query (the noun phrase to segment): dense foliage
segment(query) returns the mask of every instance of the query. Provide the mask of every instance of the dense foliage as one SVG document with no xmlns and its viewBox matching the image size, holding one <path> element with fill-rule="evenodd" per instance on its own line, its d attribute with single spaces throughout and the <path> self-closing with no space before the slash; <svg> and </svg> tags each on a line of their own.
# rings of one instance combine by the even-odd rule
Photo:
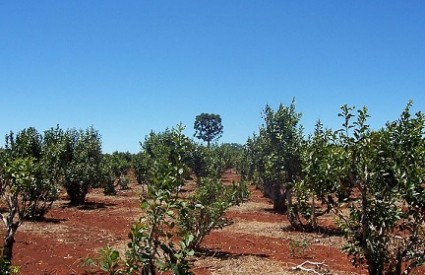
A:
<svg viewBox="0 0 425 275">
<path fill-rule="evenodd" d="M 28 192 L 34 184 L 35 180 L 33 176 L 34 172 L 32 169 L 33 165 L 32 159 L 28 158 L 13 158 L 7 155 L 9 153 L 2 150 L 0 156 L 1 160 L 0 175 L 0 197 L 2 202 L 6 207 L 6 213 L 1 213 L 0 216 L 6 228 L 3 240 L 3 260 L 7 263 L 11 263 L 13 246 L 15 239 L 15 234 L 17 230 L 22 223 L 29 210 L 30 204 L 32 203 L 25 199 Z"/>
<path fill-rule="evenodd" d="M 129 188 L 128 183 L 129 182 L 128 175 L 129 171 L 132 167 L 132 162 L 133 156 L 129 153 L 118 152 L 114 152 L 111 154 L 103 154 L 101 161 L 101 170 L 102 174 L 101 185 L 103 186 L 105 195 L 115 195 L 117 192 L 117 187 L 121 190 L 125 190 Z"/>
<path fill-rule="evenodd" d="M 368 114 L 366 108 L 357 111 L 357 120 L 351 123 L 351 119 L 355 116 L 349 111 L 353 110 L 343 105 L 341 116 L 345 118 L 345 130 L 340 133 L 349 163 L 348 169 L 349 179 L 356 190 L 360 193 L 359 197 L 349 203 L 350 212 L 348 217 L 341 216 L 341 224 L 347 237 L 349 244 L 345 249 L 352 256 L 354 265 L 367 264 L 369 274 L 381 274 L 385 273 L 398 274 L 408 274 L 425 261 L 425 236 L 423 231 L 425 214 L 425 191 L 424 184 L 425 170 L 424 117 L 422 113 L 417 113 L 414 118 L 410 113 L 410 103 L 398 120 L 387 124 L 385 128 L 378 131 L 372 131 L 367 123 Z M 352 135 L 347 135 L 348 129 L 352 130 Z"/>
<path fill-rule="evenodd" d="M 292 214 L 292 197 L 294 182 L 300 177 L 301 171 L 301 165 L 300 161 L 303 142 L 302 128 L 299 123 L 302 114 L 295 112 L 295 104 L 293 101 L 289 107 L 280 105 L 276 112 L 270 106 L 266 106 L 264 113 L 265 124 L 260 129 L 260 134 L 248 140 L 246 147 L 246 164 L 242 170 L 246 173 L 242 176 L 251 180 L 255 180 L 263 190 L 265 195 L 269 197 L 273 200 L 275 210 L 280 211 L 288 211 Z"/>
<path fill-rule="evenodd" d="M 22 190 L 23 199 L 27 204 L 25 218 L 42 218 L 46 212 L 51 206 L 57 195 L 58 191 L 58 186 L 56 183 L 49 181 L 49 168 L 48 166 L 50 157 L 47 151 L 49 144 L 43 140 L 43 136 L 33 127 L 29 127 L 20 131 L 16 136 L 11 131 L 6 137 L 5 151 L 7 152 L 7 159 L 31 159 L 32 163 L 32 167 L 31 168 L 33 180 L 26 190 Z"/>
<path fill-rule="evenodd" d="M 249 194 L 246 184 L 235 184 L 231 186 L 225 186 L 215 177 L 199 177 L 197 188 L 189 195 L 181 194 L 192 169 L 194 144 L 182 132 L 184 128 L 181 124 L 175 128 L 159 134 L 151 133 L 142 144 L 142 156 L 149 158 L 150 167 L 146 174 L 148 192 L 142 199 L 142 207 L 144 213 L 140 220 L 132 226 L 129 235 L 130 240 L 127 251 L 124 256 L 119 255 L 118 251 L 110 247 L 105 247 L 101 253 L 100 265 L 102 269 L 110 274 L 131 274 L 135 272 L 143 274 L 155 274 L 159 271 L 170 271 L 176 274 L 191 274 L 188 257 L 192 256 L 199 247 L 202 240 L 212 229 L 223 226 L 225 221 L 223 217 L 225 210 L 235 203 L 239 203 L 245 200 Z M 203 159 L 207 167 L 211 158 Z M 208 149 L 204 147 L 205 153 L 209 154 Z"/>
<path fill-rule="evenodd" d="M 97 132 L 93 128 L 78 131 L 73 129 L 64 131 L 58 127 L 47 130 L 42 135 L 33 127 L 25 128 L 15 135 L 12 131 L 6 136 L 5 147 L 0 149 L 0 193 L 1 203 L 5 208 L 5 212 L 1 213 L 0 217 L 5 225 L 3 251 L 2 272 L 11 272 L 10 266 L 15 235 L 16 231 L 25 219 L 42 219 L 44 215 L 50 208 L 57 197 L 61 186 L 65 186 L 72 204 L 78 204 L 83 202 L 89 188 L 98 178 L 98 156 L 100 156 L 100 138 Z"/>
<path fill-rule="evenodd" d="M 196 176 L 199 179 L 203 177 L 208 177 L 220 179 L 224 173 L 228 170 L 232 169 L 236 169 L 239 167 L 242 160 L 243 150 L 243 146 L 238 144 L 225 143 L 218 146 L 214 146 L 206 147 L 200 144 L 193 144 L 192 159 L 190 166 L 193 172 Z"/>
<path fill-rule="evenodd" d="M 85 203 L 85 198 L 90 188 L 95 184 L 100 181 L 101 173 L 100 167 L 101 155 L 101 142 L 99 133 L 93 128 L 91 127 L 85 130 L 78 130 L 72 129 L 67 131 L 63 139 L 64 145 L 67 151 L 66 158 L 64 161 L 65 166 L 64 173 L 64 179 L 63 184 L 67 192 L 71 205 L 77 205 Z"/>
<path fill-rule="evenodd" d="M 343 105 L 339 116 L 343 118 L 342 129 L 335 131 L 325 129 L 320 121 L 316 125 L 314 133 L 306 139 L 301 134 L 302 127 L 298 125 L 300 114 L 296 113 L 293 103 L 288 107 L 280 106 L 276 113 L 267 106 L 265 110 L 265 124 L 256 135 L 249 139 L 245 147 L 244 162 L 240 169 L 243 178 L 252 180 L 275 202 L 275 210 L 285 210 L 293 229 L 314 230 L 318 229 L 318 217 L 326 213 L 333 212 L 339 219 L 339 223 L 349 243 L 344 250 L 352 257 L 353 264 L 365 266 L 371 274 L 408 274 L 425 261 L 424 209 L 425 195 L 425 166 L 424 115 L 418 112 L 414 117 L 410 112 L 410 102 L 397 121 L 387 123 L 385 127 L 377 131 L 372 130 L 366 122 L 369 116 L 366 106 L 354 113 L 355 108 Z M 279 209 L 286 195 L 287 200 L 284 209 Z M 292 206 L 292 194 L 295 200 Z M 322 207 L 318 206 L 317 202 L 321 203 Z M 343 211 L 346 206 L 349 211 Z"/>
<path fill-rule="evenodd" d="M 194 136 L 206 142 L 208 147 L 210 147 L 211 142 L 220 138 L 223 132 L 223 128 L 221 116 L 217 114 L 203 113 L 196 116 L 194 124 L 195 133 Z"/>
<path fill-rule="evenodd" d="M 157 133 L 152 131 L 149 135 L 145 137 L 144 141 L 140 143 L 142 149 L 139 153 L 135 155 L 133 162 L 137 179 L 139 183 L 148 183 L 151 185 L 157 182 L 157 176 L 158 170 L 167 169 L 167 166 L 175 164 L 178 160 L 176 158 L 176 154 L 180 154 L 182 160 L 186 166 L 190 166 L 192 158 L 193 144 L 186 136 L 185 139 L 185 148 L 180 148 L 174 139 L 173 130 L 167 129 L 165 131 Z M 189 176 L 187 171 L 185 176 Z"/>
<path fill-rule="evenodd" d="M 224 213 L 230 206 L 244 202 L 249 195 L 247 182 L 252 182 L 272 200 L 275 211 L 286 214 L 293 230 L 321 230 L 320 216 L 331 213 L 338 219 L 338 226 L 348 241 L 344 251 L 350 256 L 354 265 L 367 268 L 370 274 L 409 274 L 425 262 L 425 116 L 420 112 L 411 115 L 412 102 L 408 104 L 397 121 L 389 122 L 382 129 L 374 130 L 368 125 L 369 114 L 366 107 L 357 110 L 347 105 L 341 107 L 342 128 L 337 130 L 326 129 L 319 120 L 312 134 L 305 137 L 300 122 L 302 113 L 296 112 L 294 100 L 289 106 L 280 105 L 276 110 L 267 105 L 263 113 L 264 123 L 245 145 L 232 144 L 210 145 L 211 141 L 218 139 L 222 132 L 221 117 L 213 114 L 200 114 L 195 121 L 196 136 L 207 142 L 207 146 L 196 143 L 183 134 L 183 125 L 157 133 L 151 132 L 141 144 L 141 151 L 137 154 L 122 153 L 102 154 L 100 134 L 92 127 L 84 130 L 53 128 L 41 133 L 32 127 L 6 135 L 5 147 L 0 149 L 0 197 L 3 210 L 0 216 L 5 226 L 4 243 L 0 271 L 5 274 L 11 273 L 12 250 L 16 231 L 25 219 L 42 218 L 57 197 L 61 187 L 65 189 L 72 205 L 82 204 L 91 187 L 103 187 L 106 195 L 115 195 L 118 189 L 128 189 L 128 172 L 133 168 L 138 182 L 144 185 L 142 199 L 143 216 L 130 229 L 128 250 L 122 255 L 108 245 L 101 251 L 100 267 L 111 274 L 154 274 L 159 271 L 170 271 L 176 274 L 191 274 L 188 258 L 200 249 L 201 242 L 211 230 L 225 226 Z M 221 181 L 224 172 L 230 169 L 239 172 L 243 181 L 225 186 Z M 196 180 L 195 187 L 186 188 L 187 180 Z"/>
</svg>

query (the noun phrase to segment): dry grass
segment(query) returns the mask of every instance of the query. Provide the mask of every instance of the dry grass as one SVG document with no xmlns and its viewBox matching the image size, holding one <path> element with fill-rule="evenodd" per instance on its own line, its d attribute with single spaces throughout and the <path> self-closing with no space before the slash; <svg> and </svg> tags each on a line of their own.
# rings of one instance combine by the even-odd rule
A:
<svg viewBox="0 0 425 275">
<path fill-rule="evenodd" d="M 26 222 L 18 229 L 23 232 L 35 234 L 41 236 L 45 235 L 54 236 L 54 237 L 58 243 L 70 244 L 74 243 L 76 239 L 91 241 L 96 240 L 100 245 L 108 243 L 114 242 L 118 239 L 113 233 L 106 229 L 101 229 L 95 232 L 89 230 L 85 230 L 86 234 L 81 234 L 80 231 L 76 230 L 72 228 L 67 225 L 58 223 L 59 224 L 53 223 L 49 224 L 33 222 Z M 81 227 L 78 229 L 81 230 Z"/>
<path fill-rule="evenodd" d="M 225 259 L 210 258 L 210 257 L 197 260 L 194 264 L 194 270 L 196 274 L 196 267 L 208 267 L 212 274 L 218 275 L 237 274 L 251 275 L 264 274 L 279 274 L 284 275 L 289 274 L 294 275 L 295 273 L 290 271 L 290 267 L 287 266 L 275 261 L 260 257 L 254 256 L 243 256 L 235 258 Z M 304 274 L 298 272 L 295 274 Z"/>
<path fill-rule="evenodd" d="M 311 244 L 316 244 L 332 246 L 338 248 L 342 248 L 346 244 L 344 238 L 340 236 L 329 236 L 324 234 L 316 233 L 311 233 L 292 231 L 284 230 L 283 226 L 287 226 L 287 224 L 278 223 L 272 222 L 267 222 L 251 221 L 241 220 L 237 218 L 233 220 L 234 223 L 222 229 L 223 230 L 232 233 L 250 234 L 258 236 L 262 236 L 266 237 L 300 241 L 305 239 Z M 253 209 L 259 208 L 261 204 L 255 203 L 247 203 L 243 205 L 245 209 L 240 209 L 241 212 L 248 211 L 252 213 Z"/>
<path fill-rule="evenodd" d="M 55 223 L 49 224 L 33 222 L 24 222 L 19 229 L 19 231 L 24 232 L 35 234 L 40 236 L 47 235 L 54 236 L 57 242 L 62 243 L 71 243 L 70 236 L 70 228 L 66 225 L 58 223 L 56 225 Z"/>
<path fill-rule="evenodd" d="M 196 275 L 196 269 L 206 268 L 214 275 L 226 275 L 230 274 L 235 275 L 256 275 L 260 274 L 283 275 L 310 275 L 314 273 L 298 270 L 291 269 L 298 265 L 294 263 L 284 263 L 257 256 L 247 255 L 249 256 L 242 256 L 234 258 L 224 259 L 209 257 L 198 259 L 194 262 L 194 266 L 192 270 Z M 331 274 L 342 275 L 352 275 L 358 273 L 348 272 L 335 272 L 331 271 Z"/>
<path fill-rule="evenodd" d="M 272 209 L 272 207 L 271 205 L 267 203 L 251 202 L 242 203 L 242 204 L 238 206 L 231 206 L 233 207 L 229 208 L 229 211 L 240 212 L 251 212 L 249 213 L 256 212 L 262 212 L 262 214 L 264 214 L 264 210 L 267 209 Z"/>
<path fill-rule="evenodd" d="M 19 228 L 19 231 L 28 232 L 42 235 L 47 234 L 66 234 L 70 231 L 69 230 L 68 226 L 61 223 L 51 223 L 49 224 L 37 222 L 33 222 L 27 221 L 28 222 L 24 222 Z"/>
</svg>

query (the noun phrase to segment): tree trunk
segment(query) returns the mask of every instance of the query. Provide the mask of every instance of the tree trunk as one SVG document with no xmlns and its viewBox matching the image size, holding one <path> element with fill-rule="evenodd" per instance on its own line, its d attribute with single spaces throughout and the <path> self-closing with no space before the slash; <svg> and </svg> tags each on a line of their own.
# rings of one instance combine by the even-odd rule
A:
<svg viewBox="0 0 425 275">
<path fill-rule="evenodd" d="M 287 210 L 287 216 L 289 221 L 291 225 L 294 229 L 298 229 L 302 228 L 300 219 L 297 208 L 293 208 L 292 199 L 293 195 L 292 192 L 292 188 L 288 188 L 288 185 L 285 191 L 285 195 Z"/>
<path fill-rule="evenodd" d="M 71 182 L 66 188 L 67 193 L 70 200 L 70 205 L 76 206 L 84 204 L 86 196 L 88 192 L 88 187 L 83 185 L 78 182 Z"/>
<path fill-rule="evenodd" d="M 4 254 L 2 256 L 4 260 L 10 263 L 11 263 L 12 259 L 12 254 L 13 246 L 15 241 L 14 237 L 18 227 L 18 225 L 17 223 L 13 223 L 8 226 L 7 231 L 4 238 L 3 253 Z"/>
<path fill-rule="evenodd" d="M 273 201 L 273 209 L 276 211 L 283 212 L 286 210 L 285 207 L 284 198 L 282 194 L 281 188 L 281 184 L 277 183 L 273 183 L 271 187 L 271 197 Z"/>
<path fill-rule="evenodd" d="M 263 192 L 264 196 L 268 198 L 273 199 L 273 184 L 272 184 L 268 182 L 265 182 L 261 185 L 260 183 L 259 186 L 262 186 Z"/>
<path fill-rule="evenodd" d="M 315 196 L 316 195 L 312 194 L 312 227 L 315 231 L 317 228 L 317 218 L 315 204 Z"/>
<path fill-rule="evenodd" d="M 75 206 L 83 205 L 85 201 L 85 196 L 79 195 L 69 195 L 70 201 L 70 205 Z"/>
<path fill-rule="evenodd" d="M 285 188 L 285 195 L 287 208 L 289 211 L 292 207 L 292 199 L 293 195 L 292 197 L 292 187 L 290 188 L 288 188 L 288 183 L 287 186 Z"/>
</svg>

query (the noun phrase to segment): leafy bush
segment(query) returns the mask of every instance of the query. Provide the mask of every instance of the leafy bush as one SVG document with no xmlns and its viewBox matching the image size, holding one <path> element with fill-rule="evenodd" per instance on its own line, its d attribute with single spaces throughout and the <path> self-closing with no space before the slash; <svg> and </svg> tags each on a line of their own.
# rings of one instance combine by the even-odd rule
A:
<svg viewBox="0 0 425 275">
<path fill-rule="evenodd" d="M 185 179 L 189 177 L 189 170 L 188 168 L 192 162 L 193 143 L 187 137 L 180 133 L 184 137 L 180 140 L 176 140 L 176 129 L 166 129 L 165 131 L 158 133 L 152 132 L 147 136 L 145 138 L 144 142 L 141 142 L 142 150 L 134 157 L 133 162 L 137 179 L 139 183 L 144 183 L 150 185 L 155 183 L 153 182 L 160 182 L 162 181 L 157 179 L 159 174 L 163 174 L 161 170 L 165 171 L 178 162 L 183 162 L 185 168 L 184 175 Z M 180 130 L 184 129 L 183 125 L 179 125 Z M 175 158 L 178 154 L 180 160 Z"/>
<path fill-rule="evenodd" d="M 306 250 L 309 250 L 311 246 L 311 240 L 304 235 L 299 234 L 295 239 L 291 239 L 289 242 L 289 246 L 290 252 L 291 257 L 300 257 L 304 258 L 306 254 Z"/>
<path fill-rule="evenodd" d="M 1 213 L 0 217 L 5 226 L 5 229 L 3 241 L 3 264 L 11 263 L 13 246 L 15 241 L 15 234 L 19 227 L 23 222 L 28 213 L 31 202 L 25 199 L 27 192 L 34 183 L 32 158 L 14 158 L 10 156 L 8 151 L 2 149 L 0 152 L 0 159 L 1 163 L 0 170 L 0 196 L 2 204 L 6 206 L 6 213 Z"/>
<path fill-rule="evenodd" d="M 178 124 L 177 128 L 167 132 L 166 147 L 162 141 L 151 147 L 153 140 L 149 139 L 144 151 L 151 159 L 151 168 L 147 171 L 148 185 L 148 195 L 142 199 L 141 205 L 144 213 L 140 220 L 130 228 L 128 249 L 123 257 L 114 248 L 106 247 L 102 252 L 100 264 L 102 269 L 110 274 L 132 274 L 136 272 L 143 274 L 154 274 L 158 271 L 170 271 L 176 274 L 191 274 L 188 257 L 192 256 L 204 237 L 213 229 L 224 225 L 223 215 L 226 209 L 232 205 L 232 199 L 237 198 L 238 203 L 244 199 L 247 193 L 246 186 L 243 184 L 225 188 L 219 180 L 212 178 L 201 178 L 197 189 L 188 197 L 181 196 L 180 192 L 190 171 L 189 166 L 192 162 L 188 153 L 192 148 L 192 143 L 182 132 L 184 127 Z M 156 139 L 157 135 L 150 135 Z"/>
<path fill-rule="evenodd" d="M 47 145 L 42 136 L 35 128 L 30 127 L 22 130 L 15 136 L 12 132 L 6 136 L 6 146 L 5 148 L 8 152 L 9 158 L 32 158 L 32 174 L 33 178 L 32 183 L 22 194 L 24 199 L 28 205 L 28 210 L 25 218 L 42 218 L 46 212 L 50 209 L 53 202 L 56 198 L 58 193 L 59 187 L 57 183 L 48 180 L 47 173 L 48 166 L 45 160 L 49 157 L 45 152 L 45 148 Z"/>
<path fill-rule="evenodd" d="M 106 195 L 115 195 L 117 191 L 116 188 L 118 187 L 122 190 L 128 189 L 128 180 L 127 176 L 128 172 L 132 165 L 131 163 L 132 159 L 131 155 L 128 153 L 115 152 L 111 154 L 104 154 L 101 161 L 102 181 L 103 188 Z"/>
<path fill-rule="evenodd" d="M 15 136 L 12 132 L 7 135 L 5 148 L 0 148 L 0 196 L 2 204 L 6 206 L 6 213 L 1 213 L 0 217 L 6 226 L 4 239 L 2 268 L 12 272 L 11 265 L 12 253 L 15 236 L 17 230 L 25 218 L 42 218 L 58 195 L 60 183 L 65 186 L 73 204 L 82 203 L 91 183 L 97 179 L 98 156 L 100 156 L 100 137 L 92 127 L 85 131 L 69 130 L 65 133 L 58 126 L 44 132 L 44 137 L 31 127 L 21 131 Z"/>
<path fill-rule="evenodd" d="M 82 130 L 78 131 L 74 129 L 68 130 L 65 134 L 64 140 L 68 153 L 68 159 L 65 160 L 64 182 L 63 183 L 72 205 L 78 205 L 84 203 L 87 194 L 92 185 L 100 181 L 101 142 L 99 134 L 94 128 L 90 127 L 84 131 Z"/>
<path fill-rule="evenodd" d="M 195 144 L 192 153 L 192 161 L 190 164 L 192 171 L 196 175 L 197 179 L 206 178 L 204 177 L 220 179 L 221 177 L 227 169 L 226 166 L 226 160 L 222 154 L 221 155 L 220 147 L 216 146 L 205 147 L 205 146 L 199 144 Z"/>
<path fill-rule="evenodd" d="M 353 109 L 343 105 L 341 114 L 345 119 L 345 129 L 340 133 L 346 149 L 346 158 L 350 160 L 349 167 L 349 177 L 354 187 L 359 191 L 360 197 L 350 202 L 349 207 L 350 212 L 347 218 L 341 215 L 341 226 L 345 233 L 349 244 L 345 249 L 353 259 L 353 263 L 357 266 L 365 264 L 370 274 L 410 274 L 416 266 L 421 265 L 425 259 L 425 236 L 423 231 L 425 212 L 424 202 L 425 192 L 423 184 L 425 175 L 425 163 L 424 125 L 425 119 L 422 113 L 418 113 L 414 119 L 410 114 L 411 102 L 406 108 L 398 121 L 387 124 L 386 128 L 379 131 L 371 131 L 366 123 L 368 116 L 366 107 L 357 111 L 357 120 L 351 124 L 350 119 L 355 116 L 350 113 Z M 350 128 L 353 132 L 352 136 L 346 134 Z"/>
<path fill-rule="evenodd" d="M 343 129 L 334 132 L 325 129 L 319 121 L 313 135 L 305 141 L 300 133 L 302 127 L 297 125 L 301 114 L 295 114 L 293 104 L 288 108 L 280 107 L 276 113 L 267 106 L 265 112 L 265 125 L 260 129 L 260 133 L 249 139 L 244 149 L 243 162 L 240 168 L 243 179 L 253 180 L 274 202 L 276 210 L 286 198 L 288 220 L 295 229 L 316 228 L 319 216 L 332 210 L 340 219 L 340 226 L 349 242 L 345 250 L 351 257 L 355 266 L 366 265 L 370 274 L 408 274 L 425 261 L 425 234 L 423 229 L 425 225 L 425 139 L 425 116 L 420 112 L 413 116 L 410 112 L 410 102 L 398 120 L 387 124 L 384 128 L 374 132 L 367 123 L 369 115 L 366 107 L 355 112 L 355 108 L 343 105 L 339 116 L 343 118 Z M 315 208 L 318 200 L 327 208 L 320 212 Z M 349 215 L 344 214 L 338 206 L 348 205 Z M 297 202 L 292 203 L 292 194 Z"/>
<path fill-rule="evenodd" d="M 306 231 L 316 230 L 318 227 L 318 218 L 323 215 L 329 213 L 340 201 L 335 200 L 342 189 L 343 178 L 346 173 L 343 163 L 344 161 L 344 152 L 342 147 L 338 146 L 335 133 L 328 129 L 324 129 L 322 123 L 318 120 L 313 135 L 306 141 L 301 149 L 301 155 L 302 170 L 301 175 L 296 181 L 294 185 L 294 195 L 296 202 L 291 211 L 290 220 L 291 226 L 295 229 Z M 316 202 L 320 202 L 327 207 L 319 212 L 316 208 Z"/>
<path fill-rule="evenodd" d="M 194 194 L 186 200 L 181 200 L 178 206 L 178 218 L 179 228 L 183 234 L 191 234 L 193 238 L 188 247 L 197 251 L 201 242 L 206 235 L 214 228 L 220 228 L 224 226 L 226 220 L 222 218 L 225 212 L 232 204 L 231 200 L 232 196 L 231 189 L 227 188 L 219 181 L 215 179 L 209 179 L 207 178 L 202 180 L 201 185 L 196 190 Z"/>
<path fill-rule="evenodd" d="M 194 254 L 189 245 L 193 241 L 193 236 L 174 229 L 178 222 L 177 215 L 180 203 L 179 192 L 184 183 L 189 169 L 186 164 L 186 160 L 183 154 L 190 145 L 189 139 L 182 134 L 184 127 L 180 125 L 175 129 L 169 132 L 168 140 L 170 147 L 166 148 L 150 148 L 156 150 L 171 149 L 165 154 L 160 154 L 158 159 L 152 162 L 152 171 L 149 171 L 148 197 L 142 199 L 142 207 L 144 214 L 139 221 L 132 226 L 129 235 L 130 243 L 123 259 L 116 250 L 109 248 L 103 251 L 101 262 L 102 269 L 111 274 L 132 274 L 136 272 L 143 274 L 154 274 L 158 271 L 171 271 L 176 274 L 191 274 L 187 257 Z M 178 240 L 178 246 L 174 243 Z"/>
<path fill-rule="evenodd" d="M 290 218 L 292 205 L 292 188 L 296 180 L 300 177 L 301 171 L 301 148 L 303 145 L 303 140 L 302 127 L 299 123 L 302 114 L 295 111 L 295 104 L 294 100 L 288 108 L 280 104 L 278 110 L 274 111 L 271 107 L 267 105 L 263 114 L 265 123 L 261 128 L 258 136 L 254 135 L 247 143 L 245 156 L 249 164 L 243 168 L 246 174 L 242 175 L 243 179 L 247 178 L 256 181 L 256 184 L 261 188 L 265 195 L 273 200 L 275 210 L 282 211 L 288 211 Z"/>
<path fill-rule="evenodd" d="M 232 189 L 230 201 L 231 201 L 233 205 L 239 205 L 242 203 L 247 201 L 250 195 L 249 186 L 248 182 L 244 181 L 239 181 L 241 182 L 233 182 L 231 187 Z"/>
<path fill-rule="evenodd" d="M 210 161 L 209 161 L 211 153 L 211 150 L 204 146 L 199 144 L 194 144 L 194 146 L 192 154 L 192 160 L 190 164 L 191 169 L 194 174 L 195 174 L 198 181 L 202 178 L 207 177 L 212 174 L 211 169 Z"/>
<path fill-rule="evenodd" d="M 168 190 L 161 190 L 159 189 L 150 194 L 153 199 L 142 201 L 142 207 L 146 215 L 141 218 L 139 222 L 133 225 L 129 234 L 130 241 L 129 245 L 129 249 L 126 253 L 126 257 L 127 275 L 135 271 L 139 271 L 143 274 L 155 274 L 156 270 L 163 271 L 171 270 L 176 274 L 191 274 L 189 264 L 186 258 L 191 255 L 193 255 L 193 251 L 186 245 L 191 241 L 192 235 L 179 235 L 180 238 L 179 247 L 174 244 L 174 239 L 176 235 L 173 231 L 174 227 L 177 222 L 174 212 L 176 211 L 176 200 L 174 195 Z"/>
<path fill-rule="evenodd" d="M 140 184 L 147 184 L 148 182 L 148 177 L 150 165 L 149 159 L 150 159 L 146 152 L 140 152 L 134 155 L 133 154 L 132 162 L 132 166 L 133 166 L 137 182 Z"/>
<path fill-rule="evenodd" d="M 242 145 L 235 143 L 223 143 L 216 147 L 217 155 L 223 160 L 224 164 L 224 170 L 226 171 L 230 169 L 237 169 L 241 165 L 243 153 L 243 149 L 244 149 Z"/>
</svg>

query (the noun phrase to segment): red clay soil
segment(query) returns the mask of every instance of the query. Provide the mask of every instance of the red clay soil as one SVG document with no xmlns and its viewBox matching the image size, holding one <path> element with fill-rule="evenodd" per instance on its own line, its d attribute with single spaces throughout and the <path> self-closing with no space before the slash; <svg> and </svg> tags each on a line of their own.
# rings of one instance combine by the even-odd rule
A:
<svg viewBox="0 0 425 275">
<path fill-rule="evenodd" d="M 202 248 L 208 250 L 214 251 L 229 258 L 249 255 L 267 258 L 273 260 L 285 263 L 292 267 L 302 263 L 306 260 L 316 262 L 325 262 L 331 271 L 343 272 L 347 272 L 355 274 L 365 274 L 367 271 L 354 268 L 345 254 L 339 249 L 334 247 L 321 245 L 312 245 L 304 257 L 297 257 L 291 256 L 289 249 L 289 241 L 286 239 L 261 236 L 257 236 L 250 234 L 244 234 L 226 231 L 216 230 L 207 236 L 202 243 Z M 225 217 L 235 220 L 274 223 L 279 223 L 283 226 L 290 225 L 286 216 L 272 211 L 272 202 L 263 196 L 261 192 L 252 187 L 250 201 L 254 201 L 260 203 L 268 204 L 270 206 L 258 211 L 247 212 L 233 211 L 228 211 Z M 320 223 L 323 227 L 329 226 L 329 229 L 334 229 L 335 225 L 329 221 L 325 220 Z M 203 274 L 209 274 L 205 270 Z"/>
<path fill-rule="evenodd" d="M 14 250 L 13 264 L 21 267 L 21 274 L 85 274 L 85 268 L 81 267 L 81 260 L 88 256 L 95 257 L 98 250 L 107 244 L 124 246 L 127 241 L 127 235 L 131 224 L 140 216 L 139 199 L 140 187 L 132 184 L 133 190 L 114 196 L 103 196 L 101 189 L 92 190 L 88 197 L 88 203 L 82 207 L 68 207 L 66 199 L 56 202 L 53 209 L 46 215 L 46 221 L 40 222 L 26 222 L 17 232 Z M 267 237 L 250 234 L 233 233 L 227 230 L 214 230 L 202 243 L 202 248 L 217 256 L 230 258 L 245 255 L 254 255 L 281 262 L 289 266 L 293 266 L 306 260 L 317 261 L 325 261 L 332 272 L 351 272 L 355 274 L 366 274 L 366 271 L 357 270 L 352 267 L 347 256 L 335 247 L 319 245 L 313 245 L 303 258 L 291 257 L 289 250 L 288 239 Z M 227 213 L 227 217 L 238 221 L 271 222 L 287 224 L 285 216 L 271 211 L 272 205 L 269 200 L 263 197 L 259 191 L 252 188 L 251 201 L 267 206 L 257 211 L 247 212 L 231 210 Z M 224 178 L 224 182 L 228 184 L 239 179 L 234 172 L 228 172 Z M 210 274 L 209 268 L 200 266 L 193 270 L 197 274 Z"/>
<path fill-rule="evenodd" d="M 216 231 L 207 236 L 202 245 L 203 248 L 218 251 L 228 257 L 236 257 L 249 255 L 263 257 L 273 260 L 286 263 L 292 266 L 295 266 L 307 260 L 317 262 L 325 262 L 329 267 L 333 271 L 360 272 L 352 267 L 347 257 L 336 248 L 324 246 L 313 246 L 304 257 L 295 257 L 291 256 L 288 246 L 288 241 L 284 239 L 272 238 L 261 236 L 256 236 L 249 234 L 241 234 Z"/>
<path fill-rule="evenodd" d="M 69 207 L 66 201 L 59 201 L 55 206 L 46 216 L 46 221 L 38 222 L 27 222 L 17 231 L 12 264 L 19 266 L 22 274 L 84 274 L 84 270 L 81 266 L 81 260 L 88 256 L 96 257 L 96 252 L 108 243 L 113 244 L 125 241 L 130 227 L 139 209 L 137 195 L 133 193 L 123 194 L 117 197 L 103 197 L 102 190 L 97 189 L 93 191 L 86 204 L 82 207 Z"/>
</svg>

